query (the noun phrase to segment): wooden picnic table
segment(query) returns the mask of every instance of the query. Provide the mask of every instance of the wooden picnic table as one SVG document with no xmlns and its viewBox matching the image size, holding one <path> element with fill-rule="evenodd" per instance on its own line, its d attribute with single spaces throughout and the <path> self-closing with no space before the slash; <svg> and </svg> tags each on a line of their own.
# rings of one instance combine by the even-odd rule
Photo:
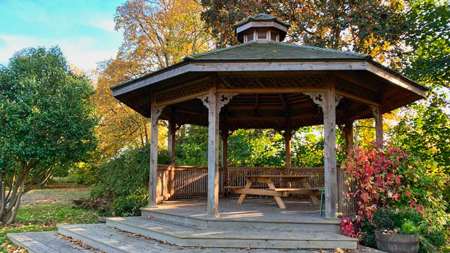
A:
<svg viewBox="0 0 450 253">
<path fill-rule="evenodd" d="M 237 204 L 242 204 L 248 194 L 249 195 L 272 196 L 280 209 L 285 209 L 286 207 L 281 197 L 286 197 L 292 194 L 308 194 L 313 204 L 317 204 L 319 201 L 317 197 L 314 194 L 319 191 L 319 189 L 313 188 L 309 185 L 308 180 L 306 180 L 313 176 L 309 175 L 256 175 L 252 176 L 246 176 L 246 183 L 245 187 L 235 190 L 236 193 L 241 193 Z M 299 182 L 303 186 L 300 188 L 277 188 L 274 184 L 273 179 L 280 179 L 286 182 Z M 253 183 L 261 183 L 266 184 L 268 188 L 252 188 Z"/>
</svg>

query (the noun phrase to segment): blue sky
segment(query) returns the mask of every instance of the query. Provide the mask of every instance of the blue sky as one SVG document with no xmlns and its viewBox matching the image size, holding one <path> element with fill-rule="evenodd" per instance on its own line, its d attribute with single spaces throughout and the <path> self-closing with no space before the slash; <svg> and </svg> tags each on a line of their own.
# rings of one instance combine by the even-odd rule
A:
<svg viewBox="0 0 450 253">
<path fill-rule="evenodd" d="M 115 9 L 125 0 L 0 0 L 0 64 L 7 64 L 8 60 L 16 51 L 26 47 L 44 46 L 48 47 L 57 45 L 61 47 L 69 63 L 85 71 L 95 70 L 97 63 L 114 57 L 121 43 L 122 36 L 120 32 L 114 31 L 114 19 Z"/>
</svg>

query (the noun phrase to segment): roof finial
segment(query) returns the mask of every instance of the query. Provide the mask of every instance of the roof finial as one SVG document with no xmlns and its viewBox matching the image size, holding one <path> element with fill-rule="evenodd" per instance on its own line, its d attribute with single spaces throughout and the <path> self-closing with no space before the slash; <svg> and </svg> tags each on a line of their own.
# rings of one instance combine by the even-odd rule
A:
<svg viewBox="0 0 450 253">
<path fill-rule="evenodd" d="M 236 31 L 237 37 L 239 42 L 244 43 L 255 41 L 274 41 L 278 42 L 283 41 L 286 35 L 288 29 L 290 25 L 282 21 L 271 15 L 265 13 L 261 13 L 254 16 L 251 16 L 236 25 Z"/>
</svg>

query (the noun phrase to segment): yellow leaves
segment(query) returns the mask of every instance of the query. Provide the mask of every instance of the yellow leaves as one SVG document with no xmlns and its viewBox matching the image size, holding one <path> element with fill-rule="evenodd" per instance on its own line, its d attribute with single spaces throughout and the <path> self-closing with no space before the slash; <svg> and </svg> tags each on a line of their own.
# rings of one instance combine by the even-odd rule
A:
<svg viewBox="0 0 450 253">
<path fill-rule="evenodd" d="M 185 56 L 209 50 L 210 39 L 200 17 L 202 8 L 198 1 L 192 0 L 162 0 L 154 1 L 134 0 L 129 1 L 118 7 L 115 19 L 117 29 L 123 30 L 124 40 L 115 59 L 107 63 L 99 75 L 95 97 L 96 111 L 101 120 L 97 131 L 100 152 L 107 157 L 113 156 L 123 148 L 140 146 L 148 143 L 150 136 L 149 121 L 112 97 L 110 87 L 157 69 L 163 68 L 182 60 Z M 159 145 L 165 148 L 166 144 L 167 131 L 165 127 L 160 127 Z"/>
</svg>

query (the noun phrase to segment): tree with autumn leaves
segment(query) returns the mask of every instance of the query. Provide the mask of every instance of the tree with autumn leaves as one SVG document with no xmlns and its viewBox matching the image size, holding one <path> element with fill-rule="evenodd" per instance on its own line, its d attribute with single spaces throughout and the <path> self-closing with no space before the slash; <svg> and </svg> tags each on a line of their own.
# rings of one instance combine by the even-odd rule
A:
<svg viewBox="0 0 450 253">
<path fill-rule="evenodd" d="M 96 93 L 94 99 L 100 119 L 100 124 L 97 130 L 100 142 L 99 147 L 100 153 L 106 158 L 114 157 L 121 150 L 125 148 L 132 148 L 143 147 L 149 142 L 150 130 L 148 120 L 124 105 L 117 102 L 112 96 L 110 88 L 120 83 L 168 66 L 180 61 L 185 56 L 209 50 L 210 40 L 208 31 L 204 29 L 203 23 L 200 18 L 202 7 L 194 0 L 167 0 L 155 1 L 135 0 L 126 2 L 117 8 L 115 19 L 116 29 L 123 32 L 124 39 L 115 59 L 105 62 L 99 70 L 99 74 Z M 160 132 L 163 136 L 166 131 L 163 127 Z M 160 138 L 162 147 L 164 145 L 163 138 Z"/>
</svg>

